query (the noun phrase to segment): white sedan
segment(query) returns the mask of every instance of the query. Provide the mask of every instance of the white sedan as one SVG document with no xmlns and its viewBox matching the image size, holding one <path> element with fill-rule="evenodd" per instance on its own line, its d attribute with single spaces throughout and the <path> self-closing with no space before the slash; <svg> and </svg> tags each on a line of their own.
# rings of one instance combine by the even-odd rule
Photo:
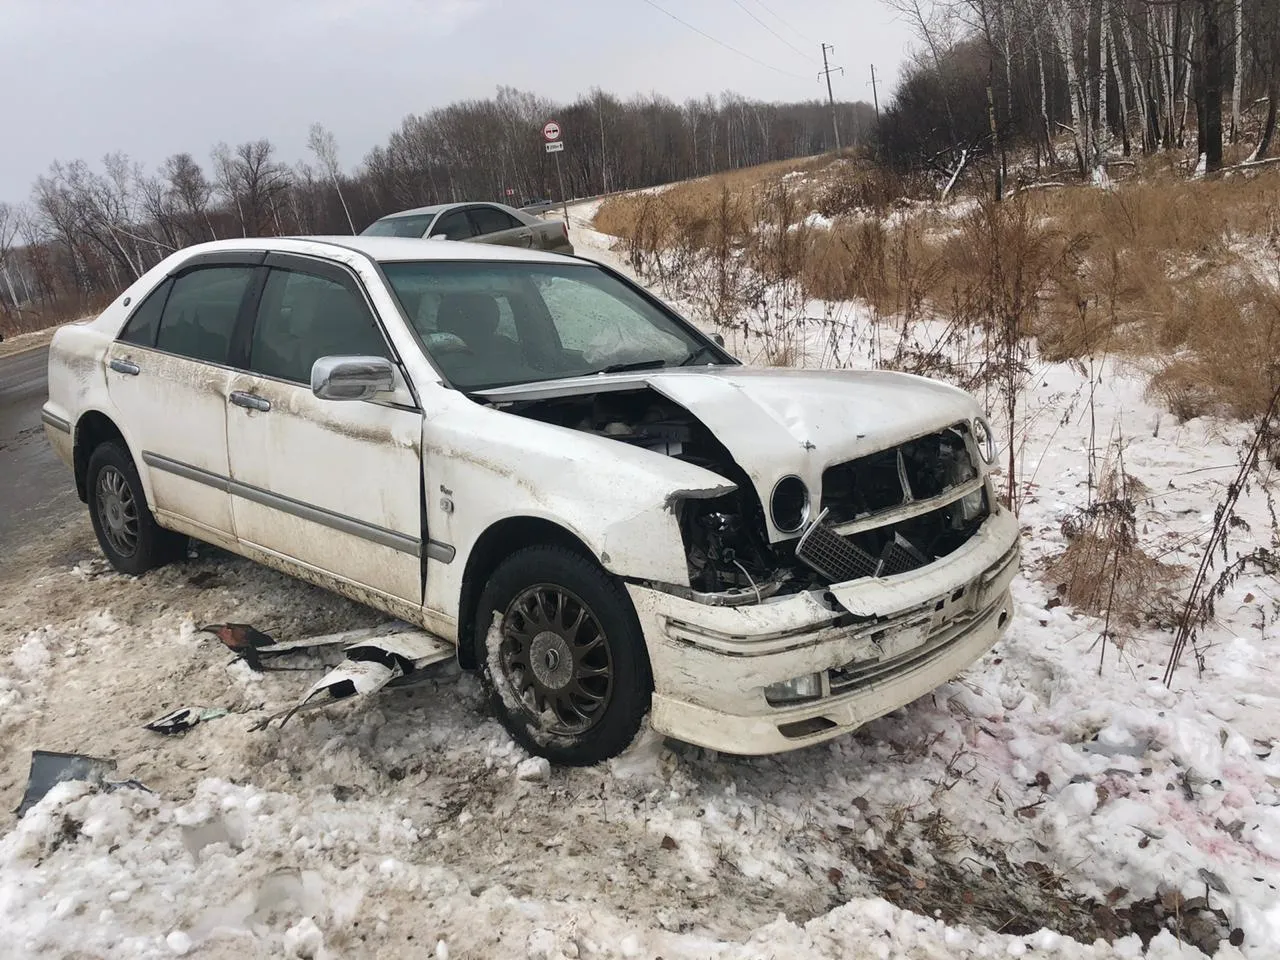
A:
<svg viewBox="0 0 1280 960">
<path fill-rule="evenodd" d="M 374 237 L 221 240 L 176 252 L 133 284 L 96 319 L 60 328 L 50 350 L 46 435 L 73 472 L 105 556 L 130 575 L 182 557 L 188 536 L 217 545 L 415 623 L 456 647 L 462 666 L 480 671 L 497 714 L 521 745 L 560 763 L 592 763 L 619 753 L 632 741 L 646 713 L 658 732 L 708 747 L 750 755 L 790 749 L 832 738 L 929 692 L 990 649 L 1010 615 L 1009 583 L 1018 565 L 1017 521 L 994 498 L 986 474 L 993 457 L 991 433 L 971 396 L 938 382 L 893 373 L 747 369 L 643 288 L 594 262 L 509 248 Z"/>
</svg>

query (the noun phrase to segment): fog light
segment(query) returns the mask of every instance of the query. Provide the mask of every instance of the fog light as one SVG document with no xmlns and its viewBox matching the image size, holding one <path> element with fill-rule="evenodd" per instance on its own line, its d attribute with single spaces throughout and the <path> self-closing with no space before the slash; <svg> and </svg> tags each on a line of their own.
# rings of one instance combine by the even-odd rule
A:
<svg viewBox="0 0 1280 960">
<path fill-rule="evenodd" d="M 771 704 L 790 703 L 820 698 L 822 690 L 821 674 L 815 673 L 767 686 L 764 691 L 766 700 Z"/>
<path fill-rule="evenodd" d="M 980 487 L 961 499 L 960 504 L 961 514 L 964 521 L 970 521 L 982 514 L 984 502 L 984 490 Z"/>
</svg>

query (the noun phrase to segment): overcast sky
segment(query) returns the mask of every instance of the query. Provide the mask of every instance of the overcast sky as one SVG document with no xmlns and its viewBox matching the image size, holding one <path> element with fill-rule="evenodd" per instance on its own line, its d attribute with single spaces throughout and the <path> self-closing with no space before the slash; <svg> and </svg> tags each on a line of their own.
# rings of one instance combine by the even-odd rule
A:
<svg viewBox="0 0 1280 960">
<path fill-rule="evenodd" d="M 334 131 L 348 169 L 405 117 L 458 99 L 490 96 L 503 84 L 565 101 L 596 86 L 621 95 L 657 92 L 678 100 L 728 90 L 767 100 L 799 100 L 826 96 L 818 77 L 821 40 L 836 46 L 832 61 L 846 69 L 832 78 L 837 98 L 870 100 L 869 66 L 891 86 L 910 38 L 880 0 L 0 0 L 0 200 L 27 200 L 32 182 L 53 160 L 98 159 L 118 149 L 151 167 L 173 152 L 188 151 L 205 164 L 212 144 L 269 137 L 289 163 L 304 156 L 308 126 L 318 120 Z M 653 3 L 758 61 L 734 53 L 671 19 Z"/>
</svg>

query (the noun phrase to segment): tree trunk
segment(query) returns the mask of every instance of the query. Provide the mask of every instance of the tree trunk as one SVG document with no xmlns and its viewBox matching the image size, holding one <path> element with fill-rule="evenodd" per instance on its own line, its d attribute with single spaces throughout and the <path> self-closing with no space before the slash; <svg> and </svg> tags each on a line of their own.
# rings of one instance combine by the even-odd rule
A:
<svg viewBox="0 0 1280 960">
<path fill-rule="evenodd" d="M 1185 146 L 1186 123 L 1191 101 L 1191 85 L 1194 72 L 1191 68 L 1194 49 L 1195 31 L 1193 24 L 1188 24 L 1185 54 L 1179 59 L 1182 69 L 1182 113 L 1178 132 L 1177 143 L 1179 147 Z M 1178 18 L 1181 18 L 1181 4 L 1177 9 Z"/>
<path fill-rule="evenodd" d="M 1002 157 L 995 107 L 995 103 L 993 87 L 993 71 L 989 70 L 987 89 L 988 118 L 992 138 L 993 154 L 997 157 L 994 192 L 994 198 L 997 203 L 1003 199 L 1003 185 L 1004 179 Z"/>
<path fill-rule="evenodd" d="M 1133 38 L 1133 33 L 1128 15 L 1123 15 L 1120 19 L 1123 42 L 1125 46 L 1131 74 L 1132 88 L 1142 127 L 1141 131 L 1144 154 L 1154 149 L 1158 141 L 1158 135 L 1149 141 L 1151 126 L 1149 115 L 1150 96 L 1148 85 L 1143 79 L 1137 50 Z"/>
<path fill-rule="evenodd" d="M 1069 17 L 1064 17 L 1062 11 L 1051 3 L 1047 8 L 1052 24 L 1054 35 L 1062 56 L 1067 76 L 1068 90 L 1073 130 L 1075 134 L 1079 171 L 1083 178 L 1087 172 L 1089 141 L 1087 116 L 1082 113 L 1085 97 L 1077 68 L 1074 29 Z"/>
<path fill-rule="evenodd" d="M 1250 160 L 1260 160 L 1265 158 L 1274 135 L 1277 123 L 1277 112 L 1280 105 L 1280 65 L 1272 67 L 1273 73 L 1271 82 L 1269 86 L 1269 103 L 1267 115 L 1257 147 Z"/>
<path fill-rule="evenodd" d="M 334 185 L 352 235 L 356 234 L 353 221 L 339 182 L 335 172 L 334 179 Z"/>
<path fill-rule="evenodd" d="M 1220 11 L 1219 0 L 1201 0 L 1202 66 L 1202 89 L 1203 103 L 1200 112 L 1203 117 L 1203 140 L 1207 174 L 1222 168 L 1223 156 L 1222 100 L 1223 88 L 1223 70 L 1219 15 Z"/>
<path fill-rule="evenodd" d="M 1129 112 L 1130 108 L 1128 92 L 1128 85 L 1124 73 L 1120 68 L 1119 59 L 1116 49 L 1115 37 L 1113 36 L 1108 46 L 1109 53 L 1108 62 L 1117 82 L 1117 104 L 1124 156 L 1128 157 L 1131 153 L 1129 130 Z"/>
<path fill-rule="evenodd" d="M 1230 141 L 1236 143 L 1241 134 L 1240 112 L 1244 71 L 1244 35 L 1243 0 L 1234 0 L 1234 9 L 1235 19 L 1233 44 L 1234 64 L 1234 78 L 1232 94 Z"/>
<path fill-rule="evenodd" d="M 1043 51 L 1039 36 L 1040 31 L 1036 30 L 1036 51 L 1040 91 L 1040 116 L 1047 158 L 1050 166 L 1056 166 L 1057 157 L 1054 148 L 1047 107 L 1047 93 Z"/>
<path fill-rule="evenodd" d="M 1099 64 L 1096 99 L 1098 106 L 1097 128 L 1102 140 L 1107 140 L 1110 129 L 1108 103 L 1108 78 L 1110 62 L 1109 49 L 1111 45 L 1110 30 L 1110 19 L 1105 2 L 1100 6 L 1099 45 Z"/>
</svg>

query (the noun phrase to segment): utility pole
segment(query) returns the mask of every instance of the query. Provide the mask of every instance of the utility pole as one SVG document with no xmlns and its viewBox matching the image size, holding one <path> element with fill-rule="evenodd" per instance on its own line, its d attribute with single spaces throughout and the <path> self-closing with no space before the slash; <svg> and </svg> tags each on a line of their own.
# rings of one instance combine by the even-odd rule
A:
<svg viewBox="0 0 1280 960">
<path fill-rule="evenodd" d="M 874 64 L 871 64 L 871 85 L 873 89 L 873 101 L 878 125 L 880 120 L 880 116 L 878 104 L 878 98 L 877 83 Z"/>
<path fill-rule="evenodd" d="M 834 46 L 825 43 L 821 44 L 824 69 L 819 75 L 820 78 L 825 76 L 827 86 L 832 119 L 836 150 L 837 155 L 841 153 L 842 148 L 840 138 L 837 114 L 832 89 L 830 77 L 832 72 L 844 72 L 842 67 L 831 68 L 828 64 L 827 54 L 829 50 L 834 53 Z"/>
</svg>

